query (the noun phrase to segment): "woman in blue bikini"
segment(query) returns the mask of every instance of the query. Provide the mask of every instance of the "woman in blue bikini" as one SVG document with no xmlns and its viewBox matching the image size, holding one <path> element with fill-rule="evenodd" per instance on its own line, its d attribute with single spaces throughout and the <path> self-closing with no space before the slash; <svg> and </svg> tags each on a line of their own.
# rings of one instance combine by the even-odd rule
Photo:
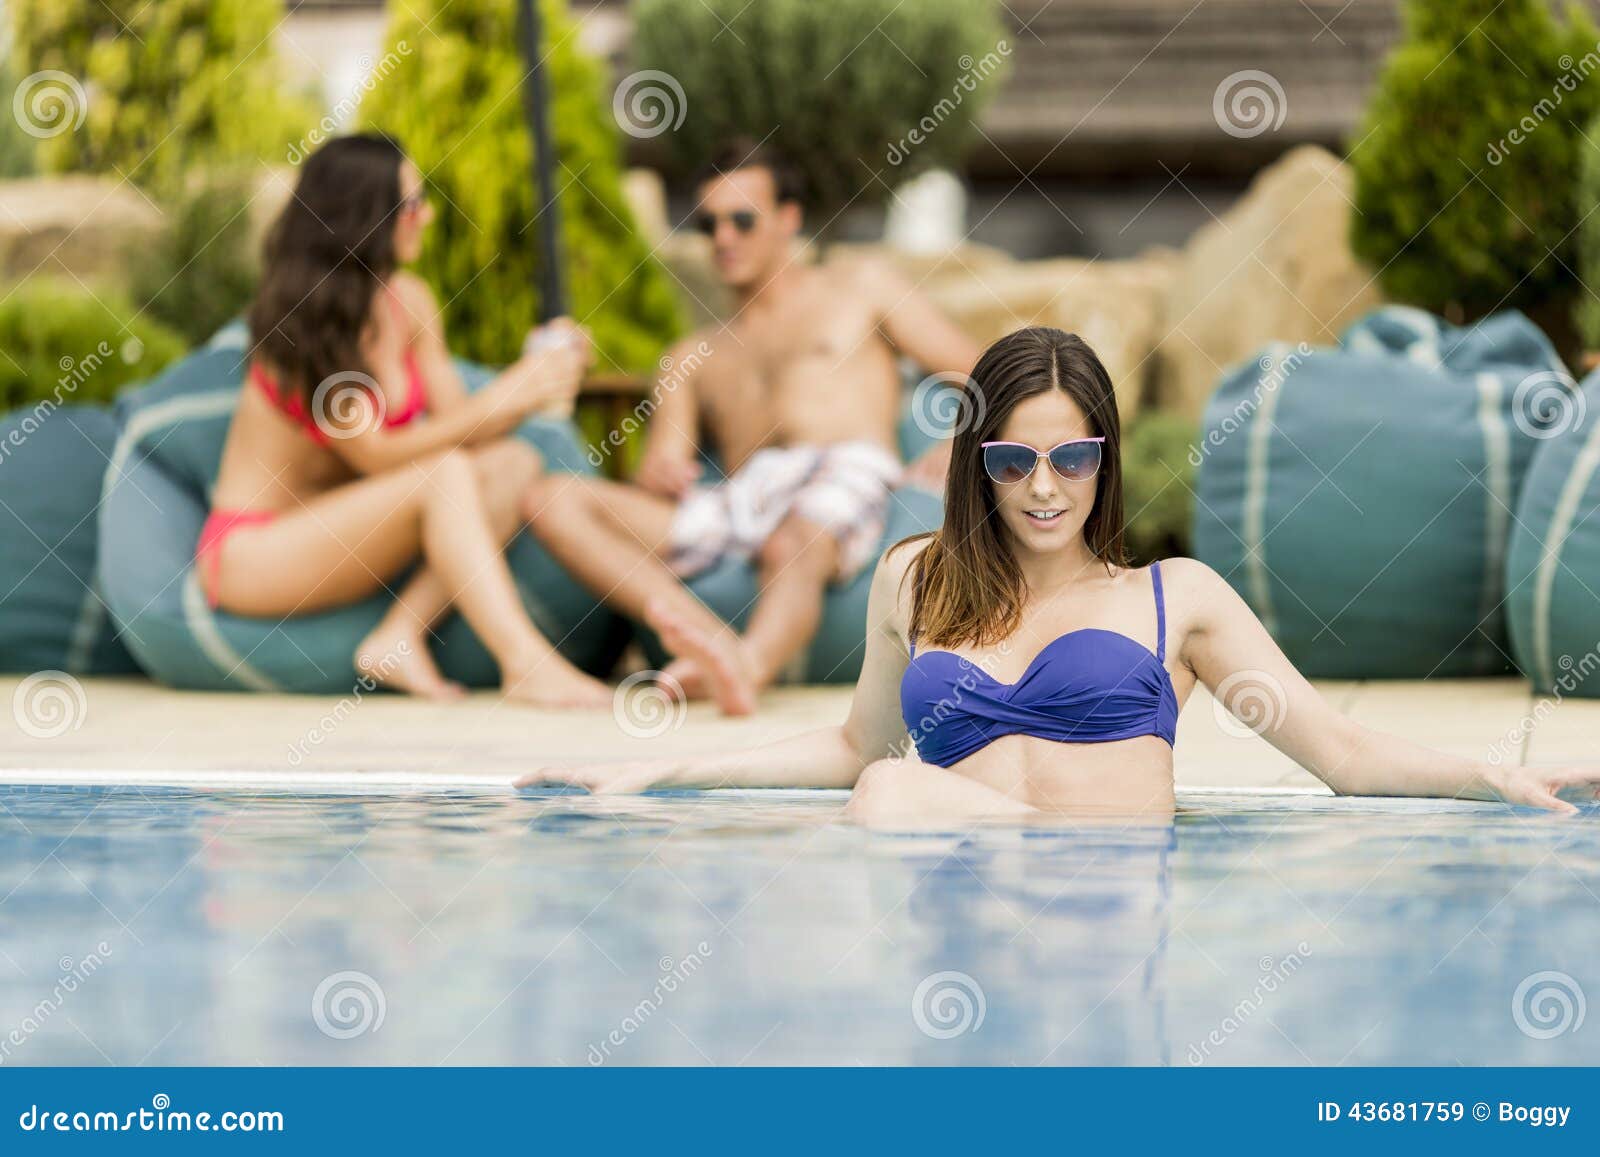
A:
<svg viewBox="0 0 1600 1157">
<path fill-rule="evenodd" d="M 1470 798 L 1575 812 L 1556 792 L 1579 787 L 1584 798 L 1600 794 L 1600 767 L 1506 767 L 1446 754 L 1364 727 L 1334 710 L 1288 660 L 1236 592 L 1206 564 L 1183 557 L 1132 569 L 1124 556 L 1119 421 L 1111 382 L 1097 355 L 1078 337 L 1052 328 L 1030 328 L 1005 337 L 988 349 L 973 371 L 977 420 L 954 436 L 942 530 L 892 547 L 878 565 L 870 598 L 864 666 L 846 723 L 729 755 L 536 770 L 518 784 L 573 784 L 600 793 L 689 786 L 854 787 L 847 814 L 862 822 L 1016 820 L 1048 814 L 1170 815 L 1174 808 L 1173 747 L 1178 713 L 1198 680 L 1236 715 L 1257 720 L 1259 734 L 1341 794 Z M 678 624 L 670 648 L 713 664 L 717 651 Z"/>
</svg>

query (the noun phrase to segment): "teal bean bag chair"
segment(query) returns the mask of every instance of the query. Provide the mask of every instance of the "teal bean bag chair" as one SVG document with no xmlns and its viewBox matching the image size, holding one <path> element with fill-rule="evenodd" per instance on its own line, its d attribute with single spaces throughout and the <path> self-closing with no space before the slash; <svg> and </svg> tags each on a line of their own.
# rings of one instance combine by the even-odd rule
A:
<svg viewBox="0 0 1600 1157">
<path fill-rule="evenodd" d="M 850 583 L 830 587 L 825 599 L 823 617 L 812 645 L 790 673 L 791 682 L 846 684 L 856 682 L 863 662 L 867 603 L 875 567 L 869 564 Z M 758 592 L 756 570 L 750 563 L 729 560 L 699 574 L 687 583 L 689 590 L 725 621 L 741 630 L 746 626 Z M 933 398 L 928 389 L 943 393 L 951 388 L 935 384 L 919 392 L 908 392 L 898 430 L 902 456 L 910 462 L 932 446 L 940 433 L 932 415 L 954 416 L 956 407 Z M 908 485 L 893 493 L 881 550 L 911 535 L 939 528 L 943 518 L 942 496 Z M 639 637 L 649 660 L 660 668 L 670 659 L 652 632 L 640 626 Z M 705 456 L 706 478 L 721 477 L 720 465 L 713 457 Z M 902 366 L 904 377 L 915 382 L 914 370 Z"/>
<path fill-rule="evenodd" d="M 0 420 L 0 671 L 18 673 L 58 670 L 77 675 L 134 673 L 139 668 L 118 637 L 95 581 L 102 482 L 116 439 L 116 423 L 109 408 L 97 406 L 21 409 Z"/>
<path fill-rule="evenodd" d="M 1503 608 L 1507 546 L 1523 478 L 1551 419 L 1538 401 L 1542 390 L 1566 378 L 1562 363 L 1538 327 L 1516 312 L 1498 314 L 1471 327 L 1457 328 L 1418 310 L 1391 306 L 1355 323 L 1332 349 L 1276 346 L 1225 375 L 1205 411 L 1202 436 L 1191 455 L 1198 468 L 1193 540 L 1196 555 L 1226 577 L 1261 618 L 1290 659 L 1309 676 L 1331 678 L 1420 678 L 1499 674 L 1509 670 L 1507 628 Z"/>
<path fill-rule="evenodd" d="M 117 406 L 120 431 L 107 475 L 100 528 L 101 577 L 106 600 L 132 654 L 150 675 L 174 686 L 198 689 L 244 689 L 318 694 L 348 692 L 359 677 L 352 659 L 358 641 L 376 625 L 391 599 L 384 593 L 333 611 L 278 620 L 245 618 L 211 610 L 198 583 L 192 558 L 244 372 L 244 331 L 236 324 L 146 386 L 123 395 Z M 531 536 L 523 534 L 507 555 L 534 621 L 570 660 L 593 673 L 606 673 L 626 640 L 626 629 L 571 580 Z M 498 681 L 496 665 L 463 621 L 454 615 L 439 628 L 433 648 L 444 674 L 469 686 L 492 686 Z M 531 421 L 517 432 L 542 452 L 549 470 L 591 472 L 568 423 Z M 471 388 L 481 386 L 491 375 L 481 367 L 458 363 Z"/>
<path fill-rule="evenodd" d="M 1572 394 L 1549 393 L 1553 435 L 1539 445 L 1525 479 L 1512 530 L 1506 570 L 1506 605 L 1513 656 L 1539 692 L 1593 698 L 1600 693 L 1600 596 L 1600 412 L 1600 374 L 1593 374 Z"/>
</svg>

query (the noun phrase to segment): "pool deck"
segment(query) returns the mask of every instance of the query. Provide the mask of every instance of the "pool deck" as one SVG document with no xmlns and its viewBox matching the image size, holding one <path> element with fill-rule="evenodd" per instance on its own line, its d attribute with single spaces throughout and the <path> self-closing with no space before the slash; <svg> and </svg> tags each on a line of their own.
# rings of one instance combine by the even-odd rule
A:
<svg viewBox="0 0 1600 1157">
<path fill-rule="evenodd" d="M 648 706 L 628 699 L 641 725 L 665 728 L 657 736 L 629 735 L 612 713 L 541 712 L 503 703 L 491 693 L 476 694 L 464 703 L 434 704 L 388 695 L 310 697 L 179 692 L 136 679 L 84 679 L 81 697 L 63 699 L 67 716 L 28 716 L 19 694 L 23 679 L 0 676 L 0 699 L 13 709 L 0 715 L 0 784 L 174 785 L 208 789 L 284 789 L 382 793 L 440 788 L 504 789 L 518 773 L 543 763 L 580 762 L 720 750 L 757 743 L 842 721 L 849 705 L 849 687 L 794 687 L 770 692 L 754 718 L 722 719 L 709 706 L 695 705 L 680 717 L 648 715 Z M 1510 762 L 1582 762 L 1600 759 L 1600 701 L 1539 699 L 1521 679 L 1321 682 L 1316 686 L 1335 706 L 1372 727 L 1404 733 L 1417 742 L 1481 759 L 1498 750 Z M 1183 788 L 1321 789 L 1320 783 L 1256 736 L 1225 730 L 1205 689 L 1197 688 L 1181 714 L 1176 751 L 1176 781 Z"/>
</svg>

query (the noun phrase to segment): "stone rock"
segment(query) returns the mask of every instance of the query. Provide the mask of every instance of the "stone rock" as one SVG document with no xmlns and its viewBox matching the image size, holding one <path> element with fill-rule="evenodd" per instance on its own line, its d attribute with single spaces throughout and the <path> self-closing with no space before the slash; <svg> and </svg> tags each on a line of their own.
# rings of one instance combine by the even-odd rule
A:
<svg viewBox="0 0 1600 1157">
<path fill-rule="evenodd" d="M 665 186 L 662 177 L 653 169 L 635 168 L 625 171 L 622 180 L 622 194 L 646 243 L 653 247 L 663 241 L 671 231 L 668 214 Z"/>
<path fill-rule="evenodd" d="M 68 175 L 0 181 L 0 275 L 9 280 L 40 274 L 88 279 L 112 277 L 119 273 L 127 250 L 153 238 L 163 226 L 162 212 L 130 183 L 119 179 L 85 175 Z"/>
<path fill-rule="evenodd" d="M 944 268 L 924 281 L 923 290 L 965 330 L 984 345 L 1028 325 L 1050 325 L 1078 334 L 1098 353 L 1114 383 L 1121 421 L 1132 421 L 1144 403 L 1153 366 L 1152 354 L 1161 335 L 1162 308 L 1175 261 L 1169 252 L 1154 250 L 1132 260 L 1057 259 L 1033 262 L 999 262 L 978 268 Z"/>
<path fill-rule="evenodd" d="M 1346 325 L 1383 302 L 1372 270 L 1353 255 L 1348 242 L 1353 176 L 1344 162 L 1320 147 L 1301 145 L 1258 174 L 1243 197 L 1220 218 L 1199 230 L 1182 250 L 1165 301 L 1166 331 L 1159 344 L 1155 399 L 1159 406 L 1198 419 L 1223 372 L 1273 340 L 1329 345 Z"/>
</svg>

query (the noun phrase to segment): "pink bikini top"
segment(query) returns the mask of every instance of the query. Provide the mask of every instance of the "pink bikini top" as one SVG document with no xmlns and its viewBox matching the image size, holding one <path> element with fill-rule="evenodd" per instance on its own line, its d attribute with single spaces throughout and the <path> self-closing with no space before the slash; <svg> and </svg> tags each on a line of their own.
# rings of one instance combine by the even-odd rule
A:
<svg viewBox="0 0 1600 1157">
<path fill-rule="evenodd" d="M 282 390 L 258 362 L 252 362 L 248 380 L 261 391 L 274 407 L 299 426 L 319 445 L 328 446 L 329 438 L 309 411 L 299 394 Z M 406 399 L 403 405 L 384 414 L 383 425 L 387 428 L 404 426 L 427 411 L 427 398 L 425 386 L 416 362 L 414 351 L 408 347 L 405 356 L 407 379 Z M 387 296 L 397 310 L 404 309 L 390 288 Z"/>
</svg>

